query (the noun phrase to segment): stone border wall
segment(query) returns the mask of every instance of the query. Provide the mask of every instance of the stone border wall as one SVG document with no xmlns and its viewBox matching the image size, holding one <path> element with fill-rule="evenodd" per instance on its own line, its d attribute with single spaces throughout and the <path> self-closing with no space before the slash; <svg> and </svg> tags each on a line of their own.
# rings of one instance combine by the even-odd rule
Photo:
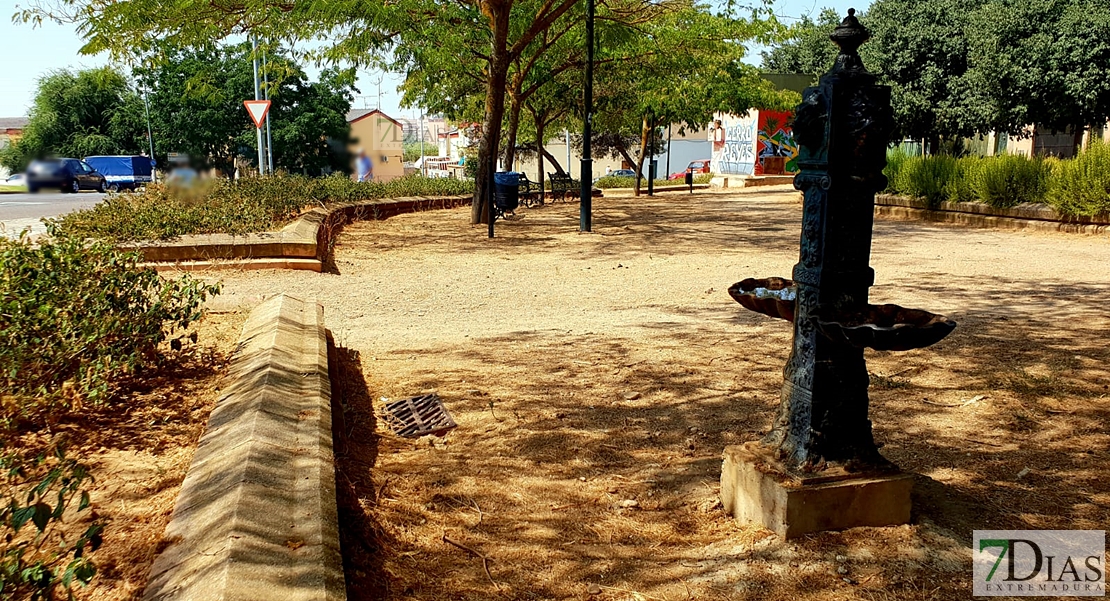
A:
<svg viewBox="0 0 1110 601">
<path fill-rule="evenodd" d="M 876 197 L 875 215 L 904 220 L 920 220 L 960 224 L 977 227 L 1001 229 L 1017 229 L 1094 234 L 1110 232 L 1110 214 L 1091 216 L 1068 216 L 1059 214 L 1054 208 L 1041 204 L 1024 204 L 1009 208 L 997 208 L 984 203 L 965 203 L 941 202 L 937 208 L 930 208 L 925 200 L 879 193 Z"/>
<path fill-rule="evenodd" d="M 256 601 L 260 599 L 288 599 L 302 601 L 344 601 L 346 596 L 338 532 L 328 354 L 322 307 L 315 302 L 280 294 L 256 307 L 247 318 L 223 393 L 211 415 L 177 499 L 164 539 L 166 546 L 153 563 L 143 601 Z"/>
<path fill-rule="evenodd" d="M 279 231 L 239 235 L 223 234 L 186 235 L 171 241 L 159 241 L 128 245 L 123 248 L 139 250 L 147 263 L 203 262 L 192 267 L 212 268 L 222 266 L 249 267 L 254 260 L 267 260 L 259 265 L 264 268 L 283 267 L 320 271 L 329 254 L 339 228 L 349 222 L 361 219 L 383 219 L 400 214 L 427 210 L 453 208 L 471 204 L 472 194 L 440 197 L 413 197 L 335 204 L 326 209 L 316 208 L 307 211 Z M 189 263 L 183 263 L 177 267 L 189 268 Z"/>
</svg>

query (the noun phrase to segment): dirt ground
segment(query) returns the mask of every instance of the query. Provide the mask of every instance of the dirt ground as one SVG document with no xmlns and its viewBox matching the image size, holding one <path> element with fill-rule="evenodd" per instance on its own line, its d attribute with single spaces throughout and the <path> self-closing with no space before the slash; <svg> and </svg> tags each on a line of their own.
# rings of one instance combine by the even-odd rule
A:
<svg viewBox="0 0 1110 601">
<path fill-rule="evenodd" d="M 1110 238 L 1010 232 L 892 221 L 876 222 L 872 258 L 877 277 L 871 300 L 942 312 L 960 323 L 954 334 L 932 348 L 902 353 L 868 352 L 874 432 L 886 456 L 917 476 L 911 525 L 853 529 L 784 542 L 758 527 L 737 525 L 722 512 L 717 500 L 722 448 L 758 438 L 771 424 L 791 335 L 790 324 L 745 311 L 727 296 L 727 286 L 746 277 L 789 276 L 798 252 L 800 205 L 796 192 L 782 187 L 748 193 L 667 194 L 653 198 L 609 197 L 595 201 L 594 234 L 579 234 L 576 204 L 529 209 L 521 220 L 499 224 L 496 240 L 468 224 L 468 209 L 430 212 L 350 225 L 339 239 L 333 273 L 275 272 L 221 273 L 225 288 L 214 306 L 240 310 L 278 291 L 319 298 L 342 357 L 336 379 L 346 407 L 338 475 L 349 598 L 401 600 L 566 599 L 629 600 L 654 599 L 969 599 L 972 529 L 1031 528 L 1104 529 L 1110 518 Z M 380 414 L 383 401 L 428 391 L 438 391 L 460 427 L 442 439 L 407 440 L 391 435 Z"/>
<path fill-rule="evenodd" d="M 90 556 L 97 567 L 97 575 L 87 588 L 74 587 L 76 599 L 95 601 L 129 601 L 141 599 L 150 566 L 158 550 L 175 501 L 195 449 L 219 394 L 220 382 L 246 316 L 235 312 L 209 314 L 195 326 L 199 343 L 187 347 L 158 369 L 147 371 L 127 384 L 122 396 L 103 408 L 89 407 L 41 431 L 23 433 L 14 440 L 14 445 L 41 449 L 56 435 L 69 442 L 67 454 L 87 464 L 95 481 L 89 486 L 92 514 L 81 514 L 82 522 L 94 516 L 104 525 L 102 546 Z M 85 530 L 81 522 L 71 523 L 72 529 Z"/>
</svg>

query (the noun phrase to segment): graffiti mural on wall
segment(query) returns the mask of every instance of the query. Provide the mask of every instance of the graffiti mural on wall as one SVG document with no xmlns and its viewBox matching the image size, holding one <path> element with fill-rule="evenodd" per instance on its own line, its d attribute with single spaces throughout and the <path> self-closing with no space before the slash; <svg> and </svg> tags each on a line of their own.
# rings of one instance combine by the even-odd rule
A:
<svg viewBox="0 0 1110 601">
<path fill-rule="evenodd" d="M 796 163 L 798 154 L 798 146 L 794 139 L 791 127 L 793 112 L 758 111 L 758 130 L 757 153 L 758 159 L 755 165 L 754 173 L 772 175 L 796 173 L 797 169 Z"/>
<path fill-rule="evenodd" d="M 709 131 L 713 145 L 711 167 L 712 173 L 739 175 L 751 175 L 756 165 L 756 134 L 757 120 L 754 114 L 746 117 L 739 117 L 732 115 L 718 114 Z"/>
</svg>

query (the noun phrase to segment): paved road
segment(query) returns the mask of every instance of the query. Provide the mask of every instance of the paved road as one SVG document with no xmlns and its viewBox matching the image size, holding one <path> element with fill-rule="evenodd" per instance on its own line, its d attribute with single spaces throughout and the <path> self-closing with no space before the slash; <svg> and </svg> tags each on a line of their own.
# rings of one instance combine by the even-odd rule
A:
<svg viewBox="0 0 1110 601">
<path fill-rule="evenodd" d="M 31 228 L 32 234 L 41 233 L 45 230 L 40 221 L 43 217 L 56 217 L 79 209 L 91 207 L 105 197 L 97 192 L 83 192 L 79 194 L 70 194 L 41 192 L 37 194 L 0 194 L 0 235 L 16 233 L 25 228 Z"/>
</svg>

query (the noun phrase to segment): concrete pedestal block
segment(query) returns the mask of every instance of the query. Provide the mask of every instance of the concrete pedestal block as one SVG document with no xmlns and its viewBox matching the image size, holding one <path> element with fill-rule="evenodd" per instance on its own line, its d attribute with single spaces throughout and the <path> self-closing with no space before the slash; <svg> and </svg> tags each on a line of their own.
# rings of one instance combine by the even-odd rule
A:
<svg viewBox="0 0 1110 601">
<path fill-rule="evenodd" d="M 839 470 L 823 472 L 817 475 L 796 474 L 786 471 L 767 447 L 755 442 L 726 447 L 721 480 L 721 499 L 725 510 L 739 522 L 759 524 L 788 539 L 814 532 L 864 526 L 885 526 L 909 523 L 913 475 L 902 472 L 871 474 L 853 474 Z"/>
</svg>

